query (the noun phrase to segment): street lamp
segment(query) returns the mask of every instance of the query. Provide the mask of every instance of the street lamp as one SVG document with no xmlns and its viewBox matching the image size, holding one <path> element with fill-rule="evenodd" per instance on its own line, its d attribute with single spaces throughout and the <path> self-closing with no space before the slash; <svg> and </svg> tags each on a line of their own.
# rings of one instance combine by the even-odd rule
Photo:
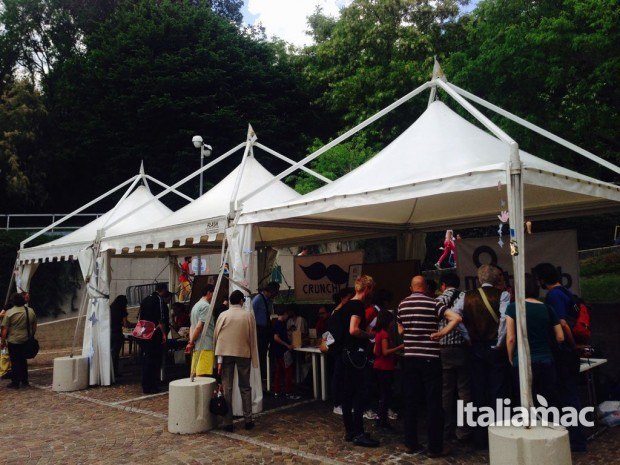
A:
<svg viewBox="0 0 620 465">
<path fill-rule="evenodd" d="M 209 144 L 204 144 L 202 136 L 197 135 L 192 138 L 192 142 L 195 148 L 200 148 L 200 167 L 202 170 L 204 162 L 204 158 L 210 156 L 212 152 L 212 148 Z M 203 192 L 203 172 L 201 172 L 200 177 L 199 196 L 202 196 Z"/>
</svg>

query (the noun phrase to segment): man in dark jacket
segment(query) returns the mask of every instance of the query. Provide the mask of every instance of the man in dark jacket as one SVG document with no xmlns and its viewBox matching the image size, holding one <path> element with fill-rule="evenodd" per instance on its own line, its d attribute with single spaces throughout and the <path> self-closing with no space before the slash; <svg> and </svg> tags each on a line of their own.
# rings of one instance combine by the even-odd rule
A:
<svg viewBox="0 0 620 465">
<path fill-rule="evenodd" d="M 151 339 L 141 341 L 141 347 L 144 352 L 142 376 L 142 386 L 144 394 L 151 394 L 159 392 L 159 377 L 169 324 L 169 314 L 168 303 L 172 294 L 168 290 L 166 283 L 158 283 L 155 288 L 155 292 L 143 300 L 140 306 L 140 310 L 139 319 L 153 322 L 157 327 Z"/>
</svg>

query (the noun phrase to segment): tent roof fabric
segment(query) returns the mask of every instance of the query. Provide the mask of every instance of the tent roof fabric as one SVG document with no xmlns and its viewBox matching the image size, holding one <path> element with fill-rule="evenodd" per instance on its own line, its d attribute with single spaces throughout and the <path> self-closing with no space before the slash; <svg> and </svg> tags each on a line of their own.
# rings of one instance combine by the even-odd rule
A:
<svg viewBox="0 0 620 465">
<path fill-rule="evenodd" d="M 94 242 L 100 228 L 106 228 L 105 234 L 126 234 L 140 229 L 145 225 L 155 222 L 170 215 L 172 211 L 157 199 L 144 206 L 141 206 L 155 197 L 146 186 L 138 186 L 131 194 L 117 204 L 115 208 L 84 226 L 62 237 L 45 244 L 21 250 L 19 257 L 20 261 L 47 261 L 55 259 L 62 259 L 77 258 L 77 253 Z M 113 223 L 120 218 L 124 218 L 116 224 Z M 112 226 L 107 230 L 107 224 Z"/>
<path fill-rule="evenodd" d="M 132 251 L 138 246 L 144 251 L 148 245 L 156 249 L 162 247 L 172 247 L 176 241 L 181 247 L 190 239 L 195 245 L 205 236 L 213 240 L 218 233 L 223 233 L 227 225 L 227 219 L 236 181 L 240 170 L 244 168 L 239 187 L 238 198 L 252 191 L 257 186 L 266 183 L 273 178 L 272 174 L 261 165 L 252 155 L 248 155 L 244 166 L 241 164 L 210 190 L 196 200 L 149 227 L 131 234 L 107 235 L 102 242 L 102 250 L 113 249 L 120 253 L 124 248 Z M 246 204 L 255 210 L 276 203 L 280 203 L 302 197 L 298 193 L 281 182 L 276 182 L 263 191 L 249 199 Z"/>
<path fill-rule="evenodd" d="M 441 101 L 435 101 L 409 128 L 384 149 L 364 164 L 333 182 L 292 201 L 255 211 L 247 204 L 238 223 L 270 225 L 274 222 L 283 226 L 308 228 L 313 224 L 330 225 L 363 222 L 423 229 L 436 229 L 453 226 L 463 227 L 492 221 L 501 210 L 500 201 L 506 200 L 507 164 L 509 160 L 509 146 L 461 117 Z M 524 199 L 525 215 L 548 217 L 552 214 L 588 211 L 618 206 L 620 199 L 620 187 L 605 183 L 545 161 L 526 152 L 520 150 L 525 188 Z"/>
</svg>

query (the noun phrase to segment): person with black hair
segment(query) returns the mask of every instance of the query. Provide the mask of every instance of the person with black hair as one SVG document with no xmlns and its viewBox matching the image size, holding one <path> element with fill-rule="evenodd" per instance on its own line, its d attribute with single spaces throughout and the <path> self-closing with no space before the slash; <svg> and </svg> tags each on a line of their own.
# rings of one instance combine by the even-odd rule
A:
<svg viewBox="0 0 620 465">
<path fill-rule="evenodd" d="M 344 288 L 333 295 L 333 299 L 336 306 L 332 312 L 331 316 L 328 321 L 327 329 L 331 333 L 335 340 L 329 347 L 329 355 L 333 361 L 333 367 L 331 383 L 331 387 L 333 402 L 333 413 L 339 415 L 343 414 L 341 403 L 342 398 L 341 389 L 341 379 L 343 370 L 342 361 L 342 338 L 337 338 L 338 335 L 342 333 L 342 317 L 341 308 L 356 294 L 353 288 Z"/>
<path fill-rule="evenodd" d="M 157 283 L 154 292 L 143 300 L 140 305 L 139 320 L 143 320 L 150 321 L 155 324 L 156 328 L 150 340 L 141 340 L 140 344 L 144 354 L 142 372 L 142 389 L 145 394 L 151 394 L 160 392 L 159 387 L 159 375 L 163 358 L 163 351 L 165 347 L 166 337 L 169 327 L 169 314 L 168 303 L 172 295 L 169 291 L 166 283 Z"/>
<path fill-rule="evenodd" d="M 259 359 L 262 380 L 270 375 L 266 372 L 266 359 L 269 346 L 273 337 L 273 333 L 271 323 L 271 316 L 273 313 L 273 300 L 279 292 L 280 283 L 274 282 L 269 282 L 266 287 L 253 298 L 252 303 L 252 307 L 256 323 Z"/>
<path fill-rule="evenodd" d="M 379 406 L 378 411 L 377 426 L 388 429 L 393 429 L 388 421 L 388 412 L 391 406 L 392 396 L 392 386 L 394 382 L 394 372 L 396 365 L 396 360 L 395 356 L 396 352 L 404 349 L 404 344 L 395 346 L 387 331 L 391 322 L 395 319 L 393 313 L 388 310 L 383 310 L 378 313 L 375 328 L 374 360 L 373 365 L 379 393 Z"/>
<path fill-rule="evenodd" d="M 110 305 L 110 337 L 112 364 L 115 379 L 122 376 L 119 370 L 119 364 L 120 352 L 123 346 L 124 342 L 123 328 L 129 326 L 127 319 L 128 314 L 127 309 L 128 300 L 125 295 L 118 295 Z"/>
<path fill-rule="evenodd" d="M 560 272 L 552 263 L 540 263 L 533 268 L 533 272 L 536 277 L 541 288 L 547 291 L 545 303 L 553 308 L 558 318 L 564 337 L 564 341 L 560 346 L 557 355 L 557 372 L 558 400 L 562 407 L 573 407 L 579 412 L 581 405 L 578 389 L 580 362 L 571 328 L 575 324 L 577 315 L 574 310 L 574 297 L 571 291 L 562 286 Z M 571 450 L 575 452 L 583 452 L 587 450 L 586 437 L 583 430 L 580 426 L 568 427 Z"/>
<path fill-rule="evenodd" d="M 22 293 L 13 293 L 10 300 L 13 306 L 7 311 L 2 321 L 1 338 L 0 346 L 3 348 L 8 344 L 9 355 L 11 363 L 11 383 L 6 387 L 16 389 L 22 386 L 28 386 L 28 368 L 26 355 L 24 351 L 27 341 L 35 335 L 37 327 L 36 314 L 33 309 L 28 307 Z"/>
<path fill-rule="evenodd" d="M 258 355 L 256 339 L 256 324 L 253 312 L 246 311 L 243 306 L 246 297 L 240 290 L 236 290 L 231 293 L 229 301 L 230 307 L 220 315 L 215 326 L 214 339 L 215 353 L 218 365 L 218 373 L 221 377 L 224 395 L 228 405 L 232 407 L 232 394 L 235 369 L 238 376 L 238 384 L 242 402 L 242 406 L 246 429 L 252 429 L 254 425 L 252 414 L 252 390 L 250 382 L 251 367 L 258 368 Z M 233 413 L 230 407 L 224 419 L 223 428 L 229 432 L 233 432 Z"/>
<path fill-rule="evenodd" d="M 472 433 L 465 427 L 456 428 L 456 402 L 457 398 L 466 404 L 471 401 L 471 355 L 465 327 L 461 322 L 454 331 L 440 339 L 441 357 L 443 378 L 442 393 L 442 404 L 444 412 L 444 435 L 446 439 L 456 436 L 460 440 L 466 440 Z M 440 290 L 442 294 L 436 299 L 448 309 L 452 310 L 462 317 L 461 309 L 455 309 L 455 303 L 462 293 L 458 290 L 461 281 L 455 273 L 447 273 L 440 276 Z M 446 323 L 443 319 L 439 325 L 440 329 L 445 327 Z"/>
</svg>

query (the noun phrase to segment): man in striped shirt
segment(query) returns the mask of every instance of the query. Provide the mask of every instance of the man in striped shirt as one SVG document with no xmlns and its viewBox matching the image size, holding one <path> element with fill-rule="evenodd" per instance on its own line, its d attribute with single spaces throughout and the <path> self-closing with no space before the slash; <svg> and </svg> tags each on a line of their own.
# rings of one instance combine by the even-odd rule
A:
<svg viewBox="0 0 620 465">
<path fill-rule="evenodd" d="M 446 455 L 443 445 L 442 371 L 439 340 L 453 330 L 462 320 L 459 315 L 449 310 L 440 302 L 425 295 L 426 284 L 424 276 L 414 276 L 411 283 L 412 294 L 403 300 L 398 307 L 397 319 L 400 333 L 404 336 L 405 355 L 403 362 L 403 392 L 405 400 L 405 442 L 406 452 L 411 453 L 419 452 L 422 448 L 418 441 L 417 426 L 418 406 L 422 398 L 425 402 L 427 411 L 428 457 L 437 457 Z M 439 323 L 443 319 L 447 320 L 447 325 L 440 330 Z"/>
</svg>

